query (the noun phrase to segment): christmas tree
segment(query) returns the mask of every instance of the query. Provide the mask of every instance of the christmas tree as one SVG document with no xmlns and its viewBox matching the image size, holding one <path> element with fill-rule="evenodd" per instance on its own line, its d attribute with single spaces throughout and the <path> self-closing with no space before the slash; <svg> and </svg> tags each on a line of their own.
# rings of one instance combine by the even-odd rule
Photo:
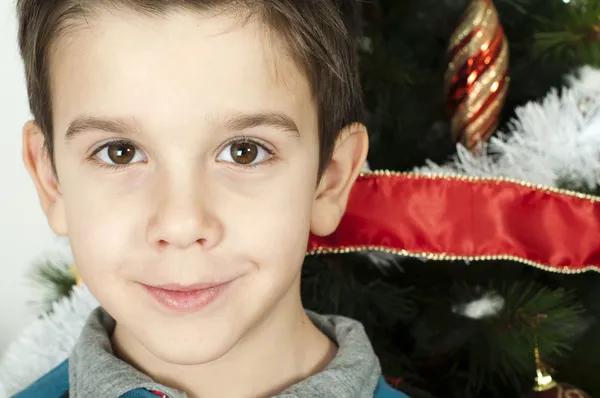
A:
<svg viewBox="0 0 600 398">
<path fill-rule="evenodd" d="M 600 0 L 544 0 L 406 1 L 378 0 L 363 3 L 360 13 L 362 24 L 362 77 L 369 115 L 371 146 L 369 161 L 371 168 L 432 173 L 506 177 L 593 194 L 599 190 L 600 74 L 586 69 L 578 78 L 567 80 L 583 65 L 600 67 Z M 460 397 L 520 397 L 531 391 L 536 369 L 535 346 L 542 351 L 536 367 L 543 368 L 542 359 L 553 365 L 556 380 L 578 386 L 592 396 L 600 396 L 600 336 L 599 318 L 600 276 L 595 271 L 576 275 L 553 272 L 511 261 L 426 261 L 402 258 L 382 274 L 379 267 L 360 255 L 341 255 L 310 258 L 306 267 L 305 296 L 309 305 L 321 311 L 340 312 L 362 320 L 371 334 L 383 361 L 384 373 L 406 380 L 405 390 L 415 396 Z M 503 31 L 509 50 L 508 74 L 510 78 L 502 112 L 498 114 L 496 139 L 474 151 L 454 144 L 461 138 L 453 129 L 453 92 L 448 90 L 448 65 L 458 57 L 451 41 L 463 29 L 477 29 L 493 43 Z M 473 19 L 472 7 L 484 7 L 496 12 L 501 29 Z M 589 87 L 589 97 L 563 88 L 570 85 L 575 92 Z M 560 396 L 557 388 L 548 387 L 545 393 Z M 501 55 L 492 53 L 491 68 Z"/>
<path fill-rule="evenodd" d="M 600 69 L 600 22 L 600 0 L 380 0 L 353 3 L 346 13 L 357 36 L 361 60 L 361 73 L 371 135 L 370 168 L 431 174 L 503 177 L 574 191 L 593 203 L 600 188 Z M 557 396 L 571 384 L 580 388 L 570 396 L 600 396 L 600 274 L 591 268 L 565 272 L 520 261 L 501 260 L 427 259 L 378 253 L 314 254 L 306 258 L 302 285 L 305 307 L 322 312 L 346 315 L 362 321 L 382 362 L 383 372 L 412 397 L 484 397 Z M 460 104 L 469 102 L 469 75 L 457 80 L 460 59 L 477 63 L 477 54 L 469 52 L 467 41 L 477 37 L 489 37 L 485 48 L 496 46 L 482 70 L 495 69 L 495 78 L 489 81 L 491 96 L 480 102 L 496 110 L 481 117 L 487 128 L 477 128 L 474 119 L 460 121 Z M 52 264 L 36 267 L 36 279 L 51 285 L 52 298 L 69 295 L 76 281 L 67 267 Z M 488 21 L 474 19 L 474 6 L 486 10 Z M 539 234 L 551 239 L 554 233 L 539 224 Z M 536 376 L 539 391 L 532 391 Z M 489 130 L 496 132 L 488 143 Z M 503 68 L 497 64 L 505 56 Z M 51 304 L 43 311 L 53 311 Z"/>
</svg>

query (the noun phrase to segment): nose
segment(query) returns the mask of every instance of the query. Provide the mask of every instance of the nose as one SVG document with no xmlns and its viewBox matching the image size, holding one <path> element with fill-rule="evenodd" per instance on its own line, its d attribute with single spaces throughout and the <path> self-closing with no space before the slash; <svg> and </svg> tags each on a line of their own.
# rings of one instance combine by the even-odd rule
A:
<svg viewBox="0 0 600 398">
<path fill-rule="evenodd" d="M 211 196 L 209 185 L 190 178 L 186 179 L 181 178 L 177 179 L 172 178 L 168 181 L 157 184 L 154 199 L 148 198 L 155 201 L 154 212 L 148 223 L 147 237 L 150 244 L 159 248 L 171 247 L 180 249 L 184 249 L 196 246 L 208 250 L 219 244 L 223 235 L 223 227 L 218 218 L 211 209 L 211 205 L 216 204 Z"/>
</svg>

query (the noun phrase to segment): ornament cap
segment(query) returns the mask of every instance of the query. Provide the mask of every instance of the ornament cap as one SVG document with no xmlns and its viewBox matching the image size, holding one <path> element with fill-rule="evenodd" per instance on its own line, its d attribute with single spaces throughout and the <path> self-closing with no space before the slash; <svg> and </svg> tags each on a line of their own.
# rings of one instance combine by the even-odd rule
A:
<svg viewBox="0 0 600 398">
<path fill-rule="evenodd" d="M 550 390 L 557 387 L 557 383 L 553 379 L 547 367 L 542 361 L 539 347 L 536 336 L 536 342 L 534 347 L 534 351 L 536 366 L 536 373 L 535 384 L 533 389 L 538 392 Z M 546 316 L 540 314 L 537 318 L 538 322 Z"/>
<path fill-rule="evenodd" d="M 544 391 L 552 389 L 556 387 L 557 385 L 556 381 L 554 381 L 548 370 L 544 368 L 538 368 L 536 374 L 534 389 L 534 391 Z"/>
</svg>

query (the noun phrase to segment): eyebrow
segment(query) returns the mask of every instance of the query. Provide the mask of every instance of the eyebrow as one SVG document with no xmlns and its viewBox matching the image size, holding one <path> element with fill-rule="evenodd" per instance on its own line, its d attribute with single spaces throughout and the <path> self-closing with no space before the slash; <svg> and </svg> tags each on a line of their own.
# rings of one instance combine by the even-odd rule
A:
<svg viewBox="0 0 600 398">
<path fill-rule="evenodd" d="M 65 136 L 65 140 L 72 140 L 79 135 L 87 131 L 96 130 L 116 133 L 121 135 L 125 135 L 141 130 L 138 123 L 133 120 L 128 120 L 121 118 L 107 118 L 84 115 L 76 118 L 70 123 Z"/>
<path fill-rule="evenodd" d="M 300 137 L 299 129 L 291 117 L 282 112 L 266 111 L 268 112 L 248 113 L 239 113 L 227 116 L 219 120 L 218 125 L 228 130 L 240 131 L 246 129 L 263 126 L 270 126 L 292 134 L 295 137 Z M 114 133 L 121 135 L 128 135 L 141 132 L 141 125 L 133 119 L 98 117 L 94 116 L 84 115 L 76 118 L 70 123 L 65 136 L 65 140 L 69 141 L 81 134 L 92 130 L 103 131 Z"/>
<path fill-rule="evenodd" d="M 222 123 L 225 129 L 238 131 L 255 127 L 264 126 L 271 126 L 292 134 L 295 138 L 300 136 L 299 130 L 293 119 L 284 113 L 278 112 L 260 112 L 258 113 L 244 114 L 244 113 L 227 116 Z"/>
</svg>

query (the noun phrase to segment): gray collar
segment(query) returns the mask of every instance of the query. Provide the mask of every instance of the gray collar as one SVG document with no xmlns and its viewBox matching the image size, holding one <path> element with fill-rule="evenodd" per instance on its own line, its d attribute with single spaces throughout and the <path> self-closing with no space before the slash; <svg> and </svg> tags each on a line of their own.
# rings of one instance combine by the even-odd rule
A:
<svg viewBox="0 0 600 398">
<path fill-rule="evenodd" d="M 325 316 L 306 311 L 312 322 L 339 346 L 336 356 L 323 371 L 296 384 L 276 396 L 276 398 L 340 397 L 355 398 L 372 397 L 381 374 L 380 365 L 362 325 L 354 320 L 338 316 Z M 70 398 L 80 398 L 93 396 L 104 397 L 119 397 L 129 391 L 140 388 L 162 391 L 171 398 L 187 398 L 186 394 L 154 382 L 151 378 L 140 372 L 114 355 L 110 341 L 110 337 L 115 327 L 115 322 L 103 309 L 97 308 L 90 316 L 69 359 Z"/>
</svg>

